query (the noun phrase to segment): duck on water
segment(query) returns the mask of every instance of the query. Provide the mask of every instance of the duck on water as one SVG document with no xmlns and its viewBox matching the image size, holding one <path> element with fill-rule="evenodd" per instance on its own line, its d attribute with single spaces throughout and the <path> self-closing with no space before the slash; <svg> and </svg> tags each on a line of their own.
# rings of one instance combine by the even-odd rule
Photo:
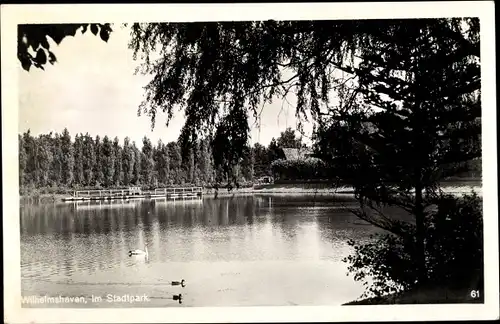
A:
<svg viewBox="0 0 500 324">
<path fill-rule="evenodd" d="M 179 295 L 173 295 L 173 298 L 171 299 L 175 300 L 173 301 L 178 300 L 179 304 L 182 304 L 182 294 L 177 294 Z"/>
<path fill-rule="evenodd" d="M 178 281 L 172 281 L 171 284 L 173 286 L 177 285 L 181 285 L 181 287 L 185 287 L 185 281 L 183 278 L 180 282 Z"/>
</svg>

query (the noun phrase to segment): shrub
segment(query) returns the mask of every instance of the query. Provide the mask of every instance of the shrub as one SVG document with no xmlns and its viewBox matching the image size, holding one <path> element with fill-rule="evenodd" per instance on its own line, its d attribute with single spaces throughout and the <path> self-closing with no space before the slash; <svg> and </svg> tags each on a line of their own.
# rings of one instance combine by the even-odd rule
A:
<svg viewBox="0 0 500 324">
<path fill-rule="evenodd" d="M 315 158 L 308 158 L 303 160 L 281 160 L 283 159 L 276 160 L 271 163 L 271 168 L 273 175 L 276 179 L 285 180 L 298 180 L 319 179 L 323 179 L 329 177 L 329 169 L 326 164 L 322 160 Z"/>
<path fill-rule="evenodd" d="M 483 289 L 483 231 L 481 199 L 475 194 L 470 194 L 459 198 L 448 195 L 441 196 L 436 202 L 434 210 L 429 213 L 426 220 L 425 247 L 428 285 L 454 288 L 466 286 L 472 289 Z M 410 224 L 401 224 L 404 235 L 384 234 L 374 235 L 369 243 L 358 243 L 352 240 L 347 243 L 354 248 L 354 253 L 342 261 L 349 263 L 348 269 L 349 273 L 354 274 L 354 281 L 361 281 L 366 288 L 360 298 L 371 297 L 378 297 L 391 293 L 397 293 L 417 287 L 417 267 L 415 253 L 415 227 Z"/>
<path fill-rule="evenodd" d="M 465 282 L 474 285 L 481 285 L 483 266 L 483 242 L 482 201 L 475 193 L 458 198 L 448 195 L 441 198 L 440 203 L 436 211 L 431 214 L 427 221 L 426 249 L 427 255 L 427 267 L 431 283 L 455 286 Z"/>
</svg>

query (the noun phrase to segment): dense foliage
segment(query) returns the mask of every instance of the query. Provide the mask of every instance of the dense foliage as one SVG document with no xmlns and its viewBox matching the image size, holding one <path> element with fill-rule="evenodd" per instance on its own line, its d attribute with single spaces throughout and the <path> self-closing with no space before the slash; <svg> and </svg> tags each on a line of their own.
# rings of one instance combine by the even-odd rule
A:
<svg viewBox="0 0 500 324">
<path fill-rule="evenodd" d="M 443 59 L 460 60 L 462 56 L 479 55 L 478 39 L 479 21 L 475 19 L 413 19 L 415 20 L 285 21 L 212 22 L 180 23 L 137 23 L 132 26 L 130 47 L 143 62 L 138 71 L 152 75 L 152 80 L 146 88 L 146 97 L 138 111 L 150 115 L 153 127 L 159 112 L 167 113 L 167 126 L 176 108 L 184 109 L 187 117 L 182 133 L 185 143 L 195 140 L 199 135 L 209 133 L 215 135 L 214 146 L 227 148 L 221 151 L 214 149 L 216 163 L 229 173 L 232 164 L 240 158 L 248 138 L 248 113 L 258 117 L 262 104 L 278 98 L 285 98 L 290 93 L 295 93 L 297 99 L 296 114 L 305 119 L 308 111 L 315 119 L 321 114 L 321 107 L 327 107 L 332 101 L 332 93 L 349 78 L 360 74 L 365 86 L 361 90 L 367 98 L 372 91 L 387 92 L 394 84 L 376 85 L 370 79 L 368 71 L 383 62 L 395 62 L 402 57 L 412 60 L 412 41 L 425 39 L 430 27 L 444 36 L 444 44 L 430 37 L 429 45 L 432 50 L 457 49 L 452 55 L 443 55 Z M 463 77 L 472 77 L 476 72 L 471 68 Z M 441 51 L 429 63 L 440 61 Z M 383 52 L 394 47 L 396 55 Z M 421 62 L 412 61 L 414 68 Z M 432 79 L 442 77 L 436 73 Z M 464 32 L 463 24 L 470 30 Z M 474 81 L 470 87 L 478 83 Z"/>
<path fill-rule="evenodd" d="M 444 195 L 437 200 L 433 210 L 426 220 L 425 234 L 427 247 L 425 255 L 427 276 L 428 280 L 427 285 L 436 289 L 443 287 L 450 289 L 467 287 L 471 290 L 478 289 L 482 291 L 484 287 L 483 276 L 483 226 L 482 201 L 476 194 L 457 197 Z M 415 226 L 409 226 L 406 235 L 400 236 L 392 234 L 378 234 L 370 243 L 348 242 L 354 249 L 355 253 L 344 260 L 350 264 L 349 269 L 354 275 L 354 280 L 363 282 L 367 289 L 361 297 L 377 297 L 391 293 L 396 293 L 413 288 L 418 280 L 416 249 L 412 238 L 415 234 Z"/>
<path fill-rule="evenodd" d="M 228 173 L 242 156 L 244 144 L 248 141 L 248 115 L 253 114 L 257 119 L 263 103 L 269 102 L 277 96 L 283 97 L 291 91 L 296 91 L 298 98 L 297 113 L 303 115 L 310 107 L 316 114 L 319 101 L 328 102 L 328 92 L 333 82 L 331 75 L 334 69 L 331 63 L 344 67 L 344 51 L 359 41 L 366 32 L 372 30 L 376 24 L 366 22 L 350 21 L 251 21 L 245 22 L 148 23 L 133 24 L 130 45 L 136 56 L 144 60 L 139 72 L 152 75 L 152 80 L 146 88 L 146 97 L 138 111 L 150 115 L 153 127 L 159 112 L 167 113 L 167 126 L 177 106 L 185 110 L 186 122 L 182 131 L 183 142 L 188 144 L 204 133 L 214 135 L 214 147 L 224 147 L 224 150 L 213 149 L 215 163 Z"/>
<path fill-rule="evenodd" d="M 116 137 L 112 140 L 106 136 L 102 138 L 98 135 L 94 138 L 87 134 L 78 134 L 72 139 L 67 129 L 60 134 L 46 134 L 33 137 L 29 131 L 19 136 L 19 172 L 21 189 L 31 190 L 35 188 L 60 187 L 67 188 L 75 187 L 110 188 L 125 186 L 159 186 L 188 184 L 210 186 L 214 184 L 216 176 L 220 176 L 214 166 L 209 140 L 199 140 L 183 161 L 181 146 L 178 142 L 163 143 L 161 140 L 154 146 L 149 138 L 144 136 L 140 150 L 129 138 L 124 138 L 122 146 Z M 279 142 L 286 146 L 294 131 L 287 129 L 267 147 L 257 143 L 251 148 L 247 149 L 234 175 L 238 183 L 251 182 L 258 178 L 271 174 L 271 163 L 277 158 L 275 151 L 281 149 L 273 143 Z"/>
<path fill-rule="evenodd" d="M 282 159 L 275 160 L 271 164 L 272 173 L 275 181 L 286 180 L 300 180 L 304 181 L 321 180 L 331 180 L 335 179 L 333 170 L 326 165 L 328 164 L 317 158 L 305 158 L 307 159 L 286 160 Z"/>
<path fill-rule="evenodd" d="M 428 209 L 439 196 L 441 180 L 464 170 L 467 161 L 481 157 L 481 101 L 478 21 L 431 20 L 410 24 L 390 25 L 386 32 L 386 38 L 377 39 L 367 58 L 358 64 L 356 74 L 356 83 L 344 88 L 339 106 L 325 111 L 319 124 L 317 137 L 320 156 L 327 161 L 335 160 L 336 165 L 340 166 L 344 179 L 353 185 L 358 199 L 363 207 L 355 214 L 370 223 L 402 237 L 412 237 L 415 250 L 413 257 L 416 264 L 411 268 L 420 273 L 417 284 L 423 286 L 428 279 L 428 267 L 425 258 L 428 249 L 426 245 Z M 383 211 L 383 205 L 398 206 L 414 216 L 415 230 L 409 235 L 409 226 L 405 226 Z"/>
<path fill-rule="evenodd" d="M 24 70 L 29 71 L 32 66 L 43 70 L 47 63 L 53 64 L 57 61 L 56 56 L 50 49 L 49 38 L 59 45 L 66 36 L 74 36 L 79 29 L 83 35 L 89 29 L 96 36 L 99 32 L 99 36 L 103 41 L 107 42 L 112 31 L 110 23 L 100 24 L 92 23 L 94 24 L 22 24 L 18 26 L 17 40 L 18 48 L 17 52 L 18 58 Z"/>
</svg>

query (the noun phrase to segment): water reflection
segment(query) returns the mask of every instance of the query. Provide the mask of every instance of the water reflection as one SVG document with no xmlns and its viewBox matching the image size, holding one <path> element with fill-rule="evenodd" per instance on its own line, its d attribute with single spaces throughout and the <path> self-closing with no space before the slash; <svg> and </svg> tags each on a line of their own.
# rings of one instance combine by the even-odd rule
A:
<svg viewBox="0 0 500 324">
<path fill-rule="evenodd" d="M 92 202 L 69 204 L 25 205 L 20 208 L 21 236 L 21 265 L 23 294 L 92 291 L 96 294 L 103 290 L 121 293 L 130 289 L 136 292 L 146 291 L 164 300 L 170 292 L 165 287 L 188 289 L 183 296 L 190 306 L 245 305 L 333 304 L 358 297 L 359 293 L 351 279 L 345 277 L 345 266 L 340 261 L 349 251 L 346 241 L 350 238 L 363 240 L 376 230 L 372 226 L 355 225 L 356 217 L 344 210 L 338 202 L 326 197 L 247 196 L 227 198 L 177 201 L 157 200 L 104 203 Z M 148 257 L 129 257 L 129 250 L 142 249 L 147 245 Z M 336 288 L 340 293 L 324 290 L 332 280 L 345 289 Z M 194 284 L 187 286 L 171 279 L 182 277 Z M 311 297 L 304 299 L 303 290 L 311 290 Z M 317 277 L 312 285 L 309 276 Z M 206 299 L 206 295 L 219 297 Z M 278 295 L 286 292 L 292 296 Z M 350 297 L 337 294 L 353 294 Z"/>
</svg>

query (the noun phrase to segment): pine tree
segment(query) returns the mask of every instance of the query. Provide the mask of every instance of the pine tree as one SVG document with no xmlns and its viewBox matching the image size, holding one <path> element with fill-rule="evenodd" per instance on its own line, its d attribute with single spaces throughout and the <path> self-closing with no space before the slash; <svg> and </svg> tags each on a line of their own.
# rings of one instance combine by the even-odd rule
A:
<svg viewBox="0 0 500 324">
<path fill-rule="evenodd" d="M 162 183 L 167 184 L 171 184 L 171 179 L 169 178 L 171 173 L 170 158 L 168 145 L 162 144 L 161 157 L 161 159 L 163 164 L 163 168 L 161 173 L 162 179 Z"/>
<path fill-rule="evenodd" d="M 193 164 L 194 174 L 194 180 L 192 183 L 198 186 L 204 183 L 204 176 L 202 172 L 201 171 L 203 160 L 202 144 L 202 140 L 198 140 L 195 144 L 194 147 L 193 154 L 193 158 L 194 166 Z"/>
<path fill-rule="evenodd" d="M 26 170 L 28 157 L 26 152 L 24 138 L 19 133 L 18 138 L 19 162 L 19 184 L 20 188 L 24 187 L 26 182 L 25 180 L 26 174 L 25 176 Z"/>
<path fill-rule="evenodd" d="M 210 183 L 213 181 L 212 176 L 212 171 L 210 163 L 210 157 L 209 144 L 206 139 L 202 139 L 199 143 L 199 148 L 198 152 L 199 152 L 197 160 L 198 160 L 197 167 L 198 172 L 200 181 L 204 184 Z"/>
<path fill-rule="evenodd" d="M 142 178 L 141 175 L 141 161 L 142 153 L 136 146 L 134 141 L 132 144 L 132 149 L 134 156 L 134 160 L 135 162 L 133 168 L 133 173 L 132 184 L 137 185 L 141 185 Z"/>
<path fill-rule="evenodd" d="M 84 138 L 82 134 L 78 135 L 78 133 L 75 137 L 73 144 L 74 160 L 74 181 L 77 186 L 83 185 L 85 181 L 84 178 Z"/>
<path fill-rule="evenodd" d="M 95 139 L 94 146 L 95 164 L 94 162 L 93 174 L 94 178 L 93 180 L 93 184 L 97 186 L 101 186 L 104 182 L 104 176 L 102 168 L 103 162 L 102 163 L 103 158 L 102 153 L 102 146 L 101 139 L 99 135 L 97 135 Z"/>
<path fill-rule="evenodd" d="M 183 179 L 182 161 L 182 157 L 181 150 L 177 142 L 170 142 L 167 144 L 168 148 L 170 165 L 170 174 L 169 178 L 171 179 L 173 184 L 181 184 Z"/>
<path fill-rule="evenodd" d="M 103 139 L 102 143 L 101 156 L 101 168 L 103 175 L 103 183 L 105 187 L 111 187 L 114 182 L 113 178 L 115 173 L 114 167 L 115 163 L 114 158 L 114 150 L 113 145 L 108 136 L 106 135 Z"/>
<path fill-rule="evenodd" d="M 154 157 L 155 173 L 160 184 L 166 185 L 168 181 L 168 172 L 169 167 L 168 162 L 168 155 L 166 151 L 166 146 L 160 139 L 154 151 Z"/>
<path fill-rule="evenodd" d="M 24 182 L 26 186 L 34 186 L 36 183 L 37 174 L 36 176 L 36 144 L 34 139 L 31 135 L 30 129 L 23 134 L 23 138 L 24 152 L 26 152 L 26 166 L 24 172 Z"/>
<path fill-rule="evenodd" d="M 150 140 L 146 136 L 143 139 L 143 144 L 141 152 L 142 152 L 141 157 L 141 173 L 142 183 L 145 185 L 152 185 L 153 172 L 154 168 L 153 159 L 153 148 Z"/>
<path fill-rule="evenodd" d="M 63 159 L 62 146 L 61 135 L 55 133 L 52 141 L 51 148 L 51 152 L 53 157 L 52 162 L 50 169 L 51 171 L 50 178 L 50 182 L 52 186 L 59 186 L 63 185 L 62 176 L 62 167 Z"/>
<path fill-rule="evenodd" d="M 186 182 L 192 184 L 196 182 L 196 175 L 195 154 L 195 149 L 196 145 L 193 145 L 190 149 L 189 147 L 188 153 L 187 160 L 185 164 L 184 170 L 186 177 Z"/>
<path fill-rule="evenodd" d="M 120 146 L 118 137 L 115 137 L 114 140 L 113 144 L 114 160 L 114 169 L 113 184 L 116 186 L 120 186 L 123 182 L 122 160 L 122 153 L 123 149 Z"/>
<path fill-rule="evenodd" d="M 133 183 L 134 173 L 135 156 L 133 148 L 130 145 L 130 139 L 126 136 L 124 140 L 122 160 L 123 178 L 123 183 L 126 187 L 132 183 Z"/>
<path fill-rule="evenodd" d="M 87 132 L 83 139 L 82 159 L 83 177 L 83 181 L 82 183 L 86 186 L 91 186 L 96 183 L 94 182 L 94 170 L 96 170 L 96 157 L 95 146 L 93 138 Z"/>
<path fill-rule="evenodd" d="M 72 185 L 73 179 L 73 170 L 74 166 L 73 151 L 73 146 L 71 141 L 71 137 L 66 127 L 65 128 L 60 139 L 61 155 L 61 182 L 63 185 L 68 187 Z"/>
<path fill-rule="evenodd" d="M 36 139 L 37 153 L 37 173 L 38 177 L 36 182 L 38 187 L 45 187 L 49 185 L 50 179 L 50 175 L 53 159 L 53 157 L 50 146 L 51 144 L 51 134 L 46 135 L 41 135 Z"/>
</svg>

